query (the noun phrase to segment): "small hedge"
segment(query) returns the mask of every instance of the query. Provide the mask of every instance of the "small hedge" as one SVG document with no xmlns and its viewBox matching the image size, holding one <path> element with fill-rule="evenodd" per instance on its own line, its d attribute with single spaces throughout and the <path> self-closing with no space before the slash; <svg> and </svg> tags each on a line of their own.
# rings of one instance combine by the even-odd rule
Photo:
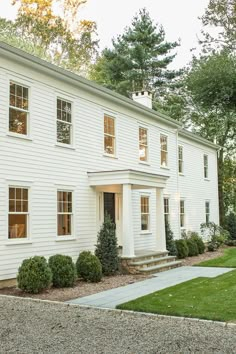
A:
<svg viewBox="0 0 236 354">
<path fill-rule="evenodd" d="M 228 240 L 224 243 L 229 246 L 234 246 L 235 248 L 236 244 L 236 240 Z"/>
<path fill-rule="evenodd" d="M 187 257 L 189 252 L 189 250 L 187 244 L 185 240 L 180 240 L 182 239 L 175 241 L 177 250 L 177 254 L 178 258 L 182 259 Z"/>
<path fill-rule="evenodd" d="M 74 285 L 76 278 L 76 269 L 71 257 L 69 256 L 61 255 L 57 255 L 51 256 L 49 259 L 49 267 L 51 268 L 52 274 L 52 282 L 54 287 L 71 287 Z"/>
<path fill-rule="evenodd" d="M 187 239 L 186 241 L 188 248 L 188 255 L 189 257 L 196 256 L 199 254 L 198 249 L 198 247 L 195 241 L 191 239 Z"/>
<path fill-rule="evenodd" d="M 202 239 L 198 234 L 199 233 L 193 232 L 191 232 L 190 237 L 190 239 L 194 241 L 197 245 L 198 251 L 199 254 L 203 254 L 205 250 L 205 245 Z"/>
<path fill-rule="evenodd" d="M 29 293 L 38 293 L 43 290 L 48 288 L 50 286 L 52 279 L 52 273 L 45 258 L 40 256 L 36 256 L 31 258 L 24 260 L 19 268 L 17 278 L 18 287 L 22 290 Z"/>
<path fill-rule="evenodd" d="M 102 267 L 100 262 L 98 258 L 90 252 L 88 251 L 82 251 L 77 259 L 76 266 L 78 277 L 82 277 L 84 280 L 93 282 L 97 282 L 101 281 L 102 277 Z"/>
</svg>

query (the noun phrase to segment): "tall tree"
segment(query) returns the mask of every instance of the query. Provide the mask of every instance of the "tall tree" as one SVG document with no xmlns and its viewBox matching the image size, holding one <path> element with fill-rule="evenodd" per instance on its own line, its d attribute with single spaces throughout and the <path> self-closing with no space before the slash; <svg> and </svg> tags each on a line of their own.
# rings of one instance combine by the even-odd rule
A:
<svg viewBox="0 0 236 354">
<path fill-rule="evenodd" d="M 175 55 L 171 51 L 179 45 L 176 41 L 172 43 L 165 40 L 165 32 L 162 26 L 155 25 L 146 9 L 142 9 L 133 19 L 131 26 L 125 29 L 124 33 L 113 40 L 111 49 L 105 48 L 100 57 L 92 68 L 90 75 L 91 79 L 101 84 L 126 96 L 130 96 L 130 92 L 143 89 L 160 90 L 170 81 L 175 77 L 177 73 L 168 69 L 169 64 L 173 61 Z"/>
</svg>

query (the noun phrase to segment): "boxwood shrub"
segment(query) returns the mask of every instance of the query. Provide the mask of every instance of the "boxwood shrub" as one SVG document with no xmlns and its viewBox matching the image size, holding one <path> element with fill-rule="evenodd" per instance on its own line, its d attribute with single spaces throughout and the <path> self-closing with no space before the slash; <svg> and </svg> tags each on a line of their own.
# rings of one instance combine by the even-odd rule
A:
<svg viewBox="0 0 236 354">
<path fill-rule="evenodd" d="M 100 262 L 98 258 L 90 252 L 88 251 L 82 251 L 77 259 L 76 266 L 78 277 L 82 277 L 84 280 L 93 282 L 97 282 L 101 281 L 102 275 L 102 267 Z"/>
<path fill-rule="evenodd" d="M 201 254 L 203 254 L 205 250 L 205 245 L 202 239 L 199 235 L 199 234 L 195 232 L 191 232 L 190 235 L 190 239 L 194 241 L 197 245 L 198 249 L 198 253 Z"/>
<path fill-rule="evenodd" d="M 198 247 L 195 241 L 191 239 L 187 239 L 186 241 L 188 248 L 188 255 L 189 257 L 196 256 L 199 254 L 198 249 Z"/>
<path fill-rule="evenodd" d="M 51 283 L 52 279 L 52 273 L 50 268 L 45 258 L 40 256 L 37 256 L 24 260 L 19 268 L 17 278 L 18 287 L 22 290 L 29 293 L 38 293 L 43 290 L 49 287 Z"/>
<path fill-rule="evenodd" d="M 179 239 L 181 240 L 175 240 L 177 250 L 177 254 L 178 258 L 182 259 L 187 257 L 189 252 L 188 246 L 187 245 L 186 240 Z"/>
<path fill-rule="evenodd" d="M 54 287 L 72 287 L 74 284 L 77 276 L 76 271 L 76 269 L 71 257 L 69 256 L 57 254 L 58 255 L 51 256 L 49 259 L 49 267 L 51 268 L 52 274 L 52 282 Z"/>
</svg>

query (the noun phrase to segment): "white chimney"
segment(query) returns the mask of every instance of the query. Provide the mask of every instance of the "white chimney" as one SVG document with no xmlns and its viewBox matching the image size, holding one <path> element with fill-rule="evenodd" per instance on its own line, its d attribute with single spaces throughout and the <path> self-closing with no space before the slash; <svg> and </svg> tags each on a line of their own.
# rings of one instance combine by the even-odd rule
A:
<svg viewBox="0 0 236 354">
<path fill-rule="evenodd" d="M 137 91 L 132 94 L 132 99 L 136 102 L 141 104 L 151 109 L 152 109 L 152 93 L 149 91 Z"/>
</svg>

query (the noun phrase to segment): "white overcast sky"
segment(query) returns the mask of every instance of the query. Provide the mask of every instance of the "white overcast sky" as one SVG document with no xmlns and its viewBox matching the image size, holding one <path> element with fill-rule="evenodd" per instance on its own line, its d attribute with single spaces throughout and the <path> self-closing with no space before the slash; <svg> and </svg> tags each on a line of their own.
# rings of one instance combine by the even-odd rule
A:
<svg viewBox="0 0 236 354">
<path fill-rule="evenodd" d="M 88 0 L 87 4 L 83 6 L 80 10 L 82 18 L 96 21 L 98 29 L 98 35 L 100 39 L 100 49 L 111 45 L 111 39 L 117 35 L 122 33 L 125 27 L 129 25 L 133 17 L 141 8 L 146 7 L 150 13 L 153 20 L 158 23 L 163 25 L 166 33 L 166 39 L 170 41 L 181 39 L 181 47 L 177 48 L 178 53 L 173 64 L 174 68 L 182 67 L 190 61 L 192 55 L 190 49 L 197 46 L 197 35 L 200 35 L 201 25 L 201 21 L 197 18 L 203 14 L 209 0 Z M 16 9 L 11 4 L 11 0 L 0 0 L 0 16 L 13 19 L 16 13 Z"/>
</svg>

